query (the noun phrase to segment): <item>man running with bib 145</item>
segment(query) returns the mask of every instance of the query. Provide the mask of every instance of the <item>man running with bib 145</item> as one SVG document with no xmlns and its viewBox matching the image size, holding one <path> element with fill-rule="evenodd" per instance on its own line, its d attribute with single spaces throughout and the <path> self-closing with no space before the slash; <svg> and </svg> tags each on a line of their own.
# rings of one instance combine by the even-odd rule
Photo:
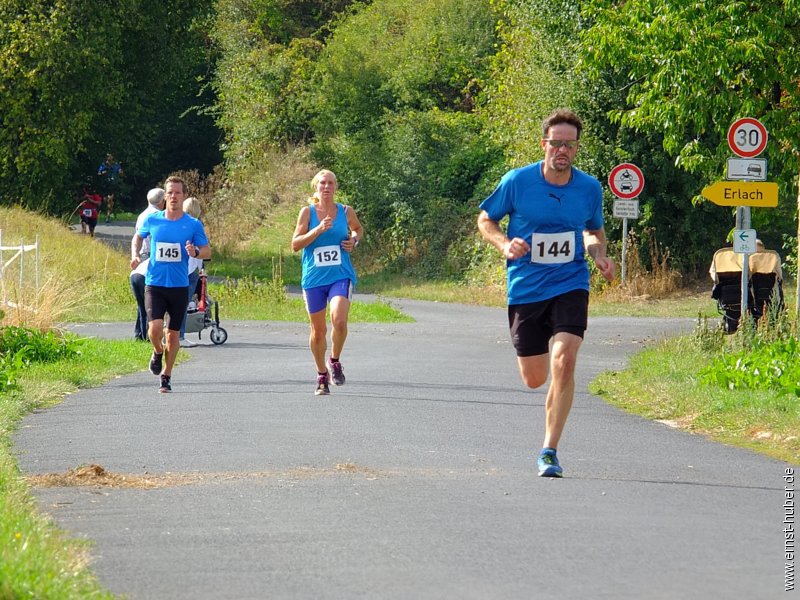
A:
<svg viewBox="0 0 800 600">
<path fill-rule="evenodd" d="M 164 184 L 166 204 L 165 210 L 150 214 L 135 233 L 131 245 L 132 259 L 130 268 L 135 269 L 142 260 L 141 253 L 143 240 L 149 236 L 151 240 L 149 262 L 145 278 L 145 306 L 149 322 L 148 329 L 149 338 L 154 349 L 149 366 L 152 373 L 160 377 L 160 393 L 171 392 L 171 375 L 179 347 L 179 332 L 186 313 L 189 286 L 188 261 L 190 256 L 199 259 L 210 259 L 211 252 L 204 228 L 200 221 L 184 212 L 183 204 L 187 194 L 185 182 L 177 176 L 169 176 Z M 170 316 L 166 338 L 166 350 L 162 342 L 165 313 Z"/>
<path fill-rule="evenodd" d="M 542 161 L 507 172 L 491 195 L 481 203 L 478 228 L 483 237 L 502 252 L 507 261 L 509 325 L 522 379 L 529 388 L 537 388 L 545 383 L 550 371 L 551 381 L 546 397 L 544 444 L 538 459 L 539 476 L 560 478 L 563 472 L 555 453 L 574 399 L 574 374 L 577 356 L 587 324 L 590 274 L 586 254 L 592 257 L 599 272 L 609 281 L 615 277 L 615 264 L 606 254 L 606 239 L 603 227 L 602 190 L 599 180 L 571 166 L 578 151 L 582 122 L 573 112 L 561 109 L 544 119 L 541 146 L 545 154 Z M 509 217 L 506 234 L 498 224 L 505 216 Z"/>
</svg>

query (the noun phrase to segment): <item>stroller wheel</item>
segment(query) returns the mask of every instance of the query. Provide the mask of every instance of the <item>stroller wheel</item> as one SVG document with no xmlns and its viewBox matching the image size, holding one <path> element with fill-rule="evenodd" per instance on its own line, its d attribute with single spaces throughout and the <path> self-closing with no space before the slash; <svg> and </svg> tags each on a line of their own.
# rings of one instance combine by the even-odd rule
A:
<svg viewBox="0 0 800 600">
<path fill-rule="evenodd" d="M 224 343 L 227 339 L 228 335 L 225 329 L 220 327 L 216 327 L 211 329 L 210 335 L 210 339 L 214 345 L 219 345 Z"/>
</svg>

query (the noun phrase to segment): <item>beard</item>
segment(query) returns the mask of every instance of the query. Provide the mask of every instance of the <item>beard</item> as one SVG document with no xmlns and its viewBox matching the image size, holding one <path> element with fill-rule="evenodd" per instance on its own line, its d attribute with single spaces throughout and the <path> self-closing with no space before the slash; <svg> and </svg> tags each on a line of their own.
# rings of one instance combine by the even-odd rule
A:
<svg viewBox="0 0 800 600">
<path fill-rule="evenodd" d="M 550 160 L 550 168 L 555 171 L 562 172 L 567 171 L 571 169 L 571 162 L 569 159 L 562 157 L 555 157 Z"/>
</svg>

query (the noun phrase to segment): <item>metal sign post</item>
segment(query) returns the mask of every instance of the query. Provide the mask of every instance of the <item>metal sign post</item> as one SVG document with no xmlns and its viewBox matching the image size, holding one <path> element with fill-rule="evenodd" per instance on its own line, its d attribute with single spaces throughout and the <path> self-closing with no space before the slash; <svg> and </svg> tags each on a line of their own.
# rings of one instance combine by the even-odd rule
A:
<svg viewBox="0 0 800 600">
<path fill-rule="evenodd" d="M 621 261 L 622 259 L 621 272 L 621 284 L 624 286 L 626 280 L 627 250 L 628 226 L 628 220 L 626 216 L 623 220 L 623 232 L 622 237 L 623 241 L 622 250 L 622 254 Z"/>
<path fill-rule="evenodd" d="M 745 252 L 742 256 L 741 298 L 741 315 L 740 320 L 747 314 L 749 295 L 749 258 L 750 254 Z M 736 230 L 743 230 L 750 229 L 751 219 L 751 210 L 749 206 L 739 206 L 736 210 Z"/>
</svg>

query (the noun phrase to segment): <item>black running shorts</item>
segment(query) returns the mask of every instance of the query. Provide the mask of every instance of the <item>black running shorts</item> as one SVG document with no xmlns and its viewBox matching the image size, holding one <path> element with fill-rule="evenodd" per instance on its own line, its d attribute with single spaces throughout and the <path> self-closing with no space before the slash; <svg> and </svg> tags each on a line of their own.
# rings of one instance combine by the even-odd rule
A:
<svg viewBox="0 0 800 600">
<path fill-rule="evenodd" d="M 145 290 L 145 307 L 148 319 L 150 321 L 163 319 L 165 314 L 170 314 L 168 329 L 172 331 L 179 331 L 184 320 L 188 303 L 188 287 L 176 287 L 178 288 L 146 285 Z"/>
<path fill-rule="evenodd" d="M 561 332 L 571 333 L 582 338 L 587 327 L 589 293 L 584 290 L 574 290 L 547 300 L 533 303 L 512 305 L 508 305 L 508 316 L 512 342 L 519 357 L 543 355 L 549 353 L 549 343 L 554 334 Z"/>
</svg>

